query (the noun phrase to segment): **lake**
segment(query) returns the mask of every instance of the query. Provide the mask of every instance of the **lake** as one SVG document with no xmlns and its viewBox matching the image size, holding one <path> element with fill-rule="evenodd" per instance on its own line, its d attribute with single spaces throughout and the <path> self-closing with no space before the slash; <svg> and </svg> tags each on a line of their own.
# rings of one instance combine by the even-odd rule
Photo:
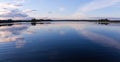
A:
<svg viewBox="0 0 120 62">
<path fill-rule="evenodd" d="M 0 24 L 0 62 L 120 62 L 120 23 L 105 23 L 87 22 L 46 22 L 42 23 L 8 23 Z"/>
</svg>

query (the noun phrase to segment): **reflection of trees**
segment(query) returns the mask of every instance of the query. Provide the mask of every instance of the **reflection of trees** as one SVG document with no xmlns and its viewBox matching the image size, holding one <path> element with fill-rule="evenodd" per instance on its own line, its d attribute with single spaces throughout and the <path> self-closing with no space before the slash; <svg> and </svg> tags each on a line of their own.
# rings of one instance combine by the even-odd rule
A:
<svg viewBox="0 0 120 62">
<path fill-rule="evenodd" d="M 5 26 L 11 26 L 15 24 L 11 23 L 13 24 L 8 23 L 10 24 L 5 23 L 7 24 L 0 24 L 0 27 Z"/>
<path fill-rule="evenodd" d="M 107 25 L 109 24 L 110 20 L 106 19 L 100 19 L 99 21 L 98 19 L 98 24 Z"/>
<path fill-rule="evenodd" d="M 109 22 L 105 23 L 99 23 L 97 24 L 105 25 L 109 25 Z"/>
<path fill-rule="evenodd" d="M 31 20 L 31 25 L 36 25 L 36 21 L 37 22 L 35 18 Z"/>
<path fill-rule="evenodd" d="M 35 26 L 36 24 L 36 22 L 31 22 L 31 25 Z"/>
</svg>

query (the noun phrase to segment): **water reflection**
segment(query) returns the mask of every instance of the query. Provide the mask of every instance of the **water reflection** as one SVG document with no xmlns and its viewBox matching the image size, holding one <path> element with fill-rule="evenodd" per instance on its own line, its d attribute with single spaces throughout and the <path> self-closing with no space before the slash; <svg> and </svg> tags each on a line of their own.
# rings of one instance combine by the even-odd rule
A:
<svg viewBox="0 0 120 62">
<path fill-rule="evenodd" d="M 12 62 L 53 62 L 60 62 L 58 61 L 67 62 L 119 62 L 120 54 L 120 39 L 115 39 L 115 38 L 114 34 L 113 36 L 106 35 L 107 32 L 109 32 L 112 34 L 113 32 L 118 34 L 119 32 L 120 34 L 120 30 L 118 26 L 114 26 L 111 28 L 111 26 L 102 25 L 98 25 L 94 23 L 84 22 L 53 22 L 49 23 L 42 23 L 44 24 L 38 23 L 23 23 L 19 24 L 19 23 L 8 26 L 9 25 L 4 25 L 0 27 L 0 61 L 3 62 L 7 62 L 5 61 Z M 97 33 L 99 32 L 94 32 L 94 30 L 97 31 L 101 31 L 105 34 Z M 109 31 L 109 29 L 113 29 L 112 31 Z M 16 45 L 14 49 L 14 44 Z M 103 30 L 107 29 L 106 30 L 106 31 Z"/>
<path fill-rule="evenodd" d="M 0 28 L 2 26 L 11 26 L 15 24 L 11 23 L 2 23 L 4 24 L 0 24 Z"/>
<path fill-rule="evenodd" d="M 120 42 L 116 40 L 111 37 L 108 37 L 104 35 L 102 35 L 95 33 L 87 31 L 82 31 L 81 33 L 87 38 L 93 41 L 94 42 L 98 43 L 104 46 L 109 47 L 120 49 Z"/>
<path fill-rule="evenodd" d="M 120 42 L 117 40 L 111 37 L 97 33 L 91 31 L 90 32 L 88 28 L 92 29 L 101 28 L 101 30 L 102 32 L 102 28 L 104 30 L 103 28 L 106 28 L 106 29 L 110 27 L 104 27 L 100 28 L 102 27 L 97 26 L 99 27 L 92 27 L 92 26 L 96 26 L 98 25 L 93 25 L 89 23 L 77 23 L 71 22 L 67 23 L 69 22 L 65 23 L 66 22 L 62 23 L 57 24 L 57 23 L 46 26 L 42 25 L 38 26 L 41 28 L 45 28 L 49 30 L 47 31 L 53 31 L 54 29 L 54 32 L 56 28 L 62 28 L 68 26 L 66 27 L 70 27 L 74 29 L 78 32 L 79 32 L 80 37 L 82 35 L 86 38 L 91 40 L 96 43 L 100 44 L 107 47 L 111 47 L 115 48 L 120 49 Z M 66 31 L 65 33 L 65 30 L 61 30 L 59 31 L 58 31 L 60 35 L 65 35 Z M 55 28 L 53 29 L 49 29 L 50 27 Z M 109 28 L 108 32 L 110 30 Z M 89 27 L 91 26 L 92 28 Z M 106 26 L 106 23 L 105 24 Z"/>
<path fill-rule="evenodd" d="M 36 22 L 31 22 L 31 25 L 35 26 L 36 24 Z"/>
<path fill-rule="evenodd" d="M 98 24 L 105 25 L 109 25 L 111 23 L 109 22 L 98 22 Z"/>
<path fill-rule="evenodd" d="M 87 29 L 89 27 L 85 25 L 80 26 L 82 25 L 74 24 L 76 25 L 71 25 L 71 27 L 72 27 L 77 31 L 80 33 L 80 37 L 82 33 L 83 37 L 84 36 L 89 39 L 96 43 L 100 44 L 107 47 L 111 47 L 115 48 L 120 49 L 120 42 L 117 40 L 111 37 L 108 37 L 108 36 L 97 33 L 90 31 Z M 102 28 L 98 26 L 99 27 L 94 28 L 96 27 L 93 28 L 93 26 L 91 29 L 101 28 L 97 31 L 101 30 L 102 32 L 104 29 L 103 30 L 101 29 L 106 27 L 103 27 Z M 93 25 L 88 25 L 91 26 Z M 94 24 L 94 26 L 95 26 L 95 25 Z M 107 29 L 108 28 L 106 28 L 106 29 Z M 108 31 L 109 31 L 109 30 L 108 29 Z"/>
<path fill-rule="evenodd" d="M 35 26 L 37 24 L 51 24 L 47 22 L 47 23 L 40 22 L 40 23 L 35 22 L 31 22 L 31 25 L 28 25 L 30 24 L 28 23 L 23 24 L 25 23 L 4 23 L 0 24 L 0 43 L 14 42 L 16 42 L 16 47 L 18 48 L 23 47 L 26 42 L 23 35 L 21 34 L 32 34 L 36 32 L 34 31 L 38 29 L 39 28 L 36 29 L 28 29 L 32 27 L 31 26 L 32 25 Z"/>
<path fill-rule="evenodd" d="M 31 22 L 31 23 L 32 26 L 36 26 L 36 24 L 52 24 L 49 22 Z"/>
<path fill-rule="evenodd" d="M 7 24 L 3 24 L 2 26 L 1 24 L 0 31 L 0 43 L 12 42 L 16 42 L 16 46 L 18 47 L 19 46 L 20 48 L 21 43 L 24 43 L 25 42 L 23 36 L 21 35 L 27 28 L 28 30 L 28 26 L 26 25 L 21 25 L 17 24 L 19 25 L 14 24 L 16 25 L 10 24 L 11 25 Z"/>
<path fill-rule="evenodd" d="M 114 26 L 120 26 L 120 22 L 97 22 L 97 24 L 102 25 Z"/>
</svg>

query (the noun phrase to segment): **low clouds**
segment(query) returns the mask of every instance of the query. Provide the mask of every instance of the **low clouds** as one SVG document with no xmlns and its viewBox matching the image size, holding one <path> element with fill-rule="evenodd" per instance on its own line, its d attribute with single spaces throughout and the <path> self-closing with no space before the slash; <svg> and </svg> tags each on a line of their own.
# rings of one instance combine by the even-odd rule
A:
<svg viewBox="0 0 120 62">
<path fill-rule="evenodd" d="M 2 18 L 11 19 L 11 18 L 18 19 L 26 19 L 27 18 L 28 20 L 29 16 L 28 15 L 21 11 L 17 9 L 12 9 L 14 10 L 9 10 L 9 12 L 8 13 L 0 14 L 1 19 Z"/>
<path fill-rule="evenodd" d="M 13 3 L 9 2 L 1 2 L 0 5 L 0 19 L 15 19 L 13 20 L 20 19 L 31 19 L 31 16 L 30 18 L 28 14 L 27 13 L 27 12 L 24 12 L 26 11 L 22 9 L 23 5 L 23 3 L 26 3 L 24 2 L 28 0 L 13 0 Z M 34 11 L 32 10 L 30 11 L 29 12 L 30 12 Z"/>
<path fill-rule="evenodd" d="M 16 20 L 23 19 L 30 19 L 32 18 L 28 16 L 30 15 L 26 15 L 28 14 L 24 12 L 23 11 L 18 9 L 14 9 L 10 10 L 6 9 L 6 10 L 0 12 L 0 19 L 12 19 Z"/>
</svg>

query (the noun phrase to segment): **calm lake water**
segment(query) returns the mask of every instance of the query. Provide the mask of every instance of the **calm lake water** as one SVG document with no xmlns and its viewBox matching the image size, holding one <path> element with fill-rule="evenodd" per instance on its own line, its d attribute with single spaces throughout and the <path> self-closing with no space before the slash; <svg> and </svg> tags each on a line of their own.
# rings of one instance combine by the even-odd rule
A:
<svg viewBox="0 0 120 62">
<path fill-rule="evenodd" d="M 0 26 L 0 62 L 120 62 L 120 24 L 118 23 L 102 24 L 104 23 L 100 24 L 93 22 L 52 22 L 48 23 L 44 23 L 46 24 L 40 23 L 20 23 L 2 24 Z"/>
</svg>

